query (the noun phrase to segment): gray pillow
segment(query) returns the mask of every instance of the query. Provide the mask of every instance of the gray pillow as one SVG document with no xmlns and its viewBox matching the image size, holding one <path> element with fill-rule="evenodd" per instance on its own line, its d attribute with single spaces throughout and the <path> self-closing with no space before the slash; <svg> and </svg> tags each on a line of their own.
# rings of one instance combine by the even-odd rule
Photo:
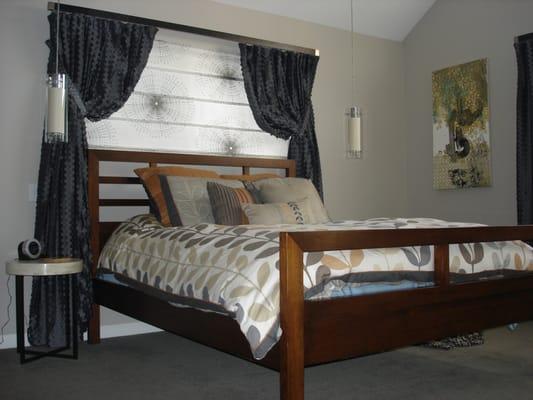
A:
<svg viewBox="0 0 533 400">
<path fill-rule="evenodd" d="M 242 182 L 233 180 L 210 178 L 204 178 L 160 175 L 160 181 L 162 190 L 169 215 L 170 221 L 173 226 L 182 226 L 192 225 L 200 223 L 215 223 L 207 190 L 207 182 L 214 182 L 235 188 L 244 188 Z"/>
<path fill-rule="evenodd" d="M 319 195 L 311 181 L 303 178 L 275 178 L 259 180 L 252 183 L 259 191 L 261 199 L 263 203 L 279 203 L 296 202 L 308 199 L 310 212 L 309 219 L 306 223 L 313 224 L 318 224 L 330 222 L 330 219 Z"/>
</svg>

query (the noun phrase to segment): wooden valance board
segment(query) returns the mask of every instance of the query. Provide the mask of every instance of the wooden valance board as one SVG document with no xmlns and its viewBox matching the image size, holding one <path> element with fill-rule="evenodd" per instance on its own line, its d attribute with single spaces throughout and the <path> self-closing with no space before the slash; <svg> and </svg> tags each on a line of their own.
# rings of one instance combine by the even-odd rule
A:
<svg viewBox="0 0 533 400">
<path fill-rule="evenodd" d="M 60 3 L 60 12 L 83 14 L 108 19 L 144 25 L 153 26 L 159 28 L 201 35 L 236 42 L 275 48 L 319 56 L 319 50 L 300 46 L 250 37 L 226 32 L 218 31 L 192 26 L 165 21 L 157 20 L 136 16 L 89 8 Z M 58 6 L 57 2 L 48 2 L 48 11 L 56 11 Z"/>
</svg>

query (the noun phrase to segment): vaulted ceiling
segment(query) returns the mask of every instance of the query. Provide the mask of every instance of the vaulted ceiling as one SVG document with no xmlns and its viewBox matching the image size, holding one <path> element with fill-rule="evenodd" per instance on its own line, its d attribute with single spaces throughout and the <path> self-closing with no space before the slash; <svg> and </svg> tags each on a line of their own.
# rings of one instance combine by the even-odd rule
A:
<svg viewBox="0 0 533 400">
<path fill-rule="evenodd" d="M 355 31 L 364 34 L 399 41 L 403 41 L 408 34 L 434 3 L 437 0 L 353 0 L 355 23 Z M 217 2 L 283 16 L 333 27 L 350 31 L 350 0 L 213 0 Z"/>
</svg>

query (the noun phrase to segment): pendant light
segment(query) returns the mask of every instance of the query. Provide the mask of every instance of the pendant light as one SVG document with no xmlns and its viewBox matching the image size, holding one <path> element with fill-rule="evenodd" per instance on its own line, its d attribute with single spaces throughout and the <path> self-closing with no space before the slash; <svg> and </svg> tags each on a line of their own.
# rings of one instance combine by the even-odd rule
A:
<svg viewBox="0 0 533 400">
<path fill-rule="evenodd" d="M 354 23 L 354 0 L 350 0 L 351 20 L 351 96 L 352 104 L 345 113 L 346 158 L 353 159 L 359 159 L 362 157 L 361 134 L 361 119 L 362 115 L 360 107 L 355 105 L 355 64 Z"/>
<path fill-rule="evenodd" d="M 55 73 L 49 74 L 47 78 L 46 87 L 46 102 L 47 104 L 45 118 L 45 141 L 49 143 L 56 142 L 68 142 L 68 82 L 66 74 L 59 74 L 59 58 L 60 2 L 58 1 L 56 8 L 57 15 L 56 18 L 56 32 L 55 55 Z"/>
</svg>

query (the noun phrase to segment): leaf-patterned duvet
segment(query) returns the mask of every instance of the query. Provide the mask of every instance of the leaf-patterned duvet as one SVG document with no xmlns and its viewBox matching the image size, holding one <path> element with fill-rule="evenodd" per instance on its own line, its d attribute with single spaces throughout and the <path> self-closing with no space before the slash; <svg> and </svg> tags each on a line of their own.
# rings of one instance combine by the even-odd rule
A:
<svg viewBox="0 0 533 400">
<path fill-rule="evenodd" d="M 348 221 L 318 225 L 284 225 L 264 226 L 254 225 L 228 226 L 201 224 L 186 227 L 164 228 L 152 215 L 141 215 L 122 223 L 107 242 L 101 254 L 99 265 L 101 273 L 113 273 L 117 279 L 147 287 L 172 302 L 217 311 L 225 311 L 236 319 L 250 344 L 253 355 L 258 359 L 262 358 L 281 336 L 279 325 L 279 232 L 301 230 L 392 229 L 476 226 L 471 224 L 451 223 L 433 219 L 375 219 L 363 221 Z M 378 290 L 391 290 L 431 285 L 433 281 L 433 248 L 428 246 L 388 249 L 372 249 L 308 253 L 304 255 L 304 282 L 307 298 L 323 298 L 361 293 L 370 293 Z M 533 270 L 533 250 L 522 241 L 456 245 L 450 246 L 450 262 L 451 280 L 457 282 L 475 279 L 489 279 Z"/>
</svg>

